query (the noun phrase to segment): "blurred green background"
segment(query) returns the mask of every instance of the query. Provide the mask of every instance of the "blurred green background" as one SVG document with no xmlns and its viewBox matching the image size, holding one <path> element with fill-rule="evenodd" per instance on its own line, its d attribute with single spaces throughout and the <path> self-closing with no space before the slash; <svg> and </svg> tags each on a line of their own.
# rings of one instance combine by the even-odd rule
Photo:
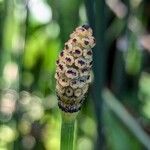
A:
<svg viewBox="0 0 150 150">
<path fill-rule="evenodd" d="M 60 112 L 57 106 L 57 99 L 55 93 L 55 81 L 54 77 L 55 71 L 55 62 L 59 53 L 63 48 L 64 42 L 68 40 L 70 34 L 78 25 L 82 25 L 88 23 L 93 28 L 97 46 L 93 49 L 94 57 L 94 64 L 93 71 L 95 79 L 92 84 L 88 96 L 78 117 L 76 150 L 102 150 L 145 150 L 150 149 L 150 53 L 150 0 L 52 0 L 0 0 L 0 150 L 59 150 L 60 140 L 60 131 L 61 121 Z"/>
</svg>

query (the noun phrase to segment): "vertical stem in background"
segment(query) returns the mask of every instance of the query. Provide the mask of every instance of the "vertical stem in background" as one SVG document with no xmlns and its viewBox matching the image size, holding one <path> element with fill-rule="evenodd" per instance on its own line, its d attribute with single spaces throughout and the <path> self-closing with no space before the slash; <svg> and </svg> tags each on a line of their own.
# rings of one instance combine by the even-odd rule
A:
<svg viewBox="0 0 150 150">
<path fill-rule="evenodd" d="M 86 10 L 87 16 L 89 23 L 89 24 L 92 28 L 94 32 L 95 29 L 95 18 L 94 5 L 94 1 L 92 0 L 85 0 Z"/>
<path fill-rule="evenodd" d="M 96 42 L 97 44 L 96 49 L 93 54 L 94 54 L 94 72 L 95 82 L 93 85 L 93 96 L 96 110 L 96 114 L 98 123 L 98 135 L 96 149 L 104 149 L 104 138 L 103 121 L 103 116 L 102 111 L 103 109 L 102 104 L 103 106 L 102 91 L 103 86 L 104 88 L 106 77 L 106 70 L 107 66 L 106 64 L 107 52 L 105 46 L 105 36 L 106 26 L 105 5 L 105 0 L 95 0 L 95 30 Z"/>
<path fill-rule="evenodd" d="M 1 1 L 0 4 L 0 95 L 2 94 L 1 91 L 2 92 L 1 88 L 2 90 L 2 77 L 3 71 L 2 73 L 3 64 L 2 60 L 3 56 L 2 53 L 3 55 L 3 34 L 4 20 L 5 14 L 4 16 L 5 12 L 4 1 Z M 1 102 L 1 96 L 0 97 L 0 104 Z M 0 119 L 0 126 L 2 122 L 1 121 Z"/>
<path fill-rule="evenodd" d="M 4 10 L 4 2 L 2 2 L 4 1 L 0 2 L 0 53 L 2 50 L 2 40 L 3 30 L 3 26 L 4 20 L 3 22 L 4 18 L 4 13 L 5 15 Z"/>
<path fill-rule="evenodd" d="M 22 74 L 23 70 L 23 58 L 24 52 L 26 41 L 28 34 L 27 30 L 29 22 L 29 15 L 28 4 L 28 0 L 23 0 L 21 1 L 22 9 L 20 9 L 20 15 L 23 14 L 24 14 L 24 19 L 21 20 L 19 24 L 20 32 L 21 33 L 19 33 L 22 38 L 23 42 L 22 40 L 23 43 L 20 48 L 21 53 L 20 54 L 18 58 L 19 68 L 19 92 L 21 91 L 23 87 L 22 86 L 22 82 L 23 78 Z"/>
<path fill-rule="evenodd" d="M 15 63 L 18 70 L 18 76 L 19 78 L 16 78 L 10 86 L 5 85 L 6 87 L 15 90 L 17 93 L 20 87 L 20 75 L 19 72 L 22 65 L 22 57 L 24 49 L 25 39 L 25 32 L 26 28 L 25 24 L 26 16 L 26 8 L 25 10 L 26 5 L 26 1 L 22 0 L 17 3 L 11 0 L 7 0 L 5 1 L 4 2 L 6 11 L 5 14 L 6 16 L 4 21 L 3 19 L 4 25 L 5 23 L 4 30 L 5 34 L 3 34 L 3 41 L 2 46 L 3 44 L 3 50 L 1 54 L 1 66 L 0 71 L 1 69 L 1 75 L 2 75 L 4 67 L 8 63 Z M 3 82 L 4 82 L 3 76 L 2 76 L 1 77 Z M 2 89 L 5 87 L 1 87 Z M 8 82 L 4 83 L 7 84 L 7 83 Z"/>
<path fill-rule="evenodd" d="M 79 22 L 79 16 L 78 11 L 79 13 L 79 8 L 81 1 L 75 0 L 70 0 L 68 4 L 68 1 L 66 0 L 56 0 L 56 4 L 58 8 L 57 9 L 57 13 L 59 13 L 59 15 L 58 22 L 61 28 L 60 29 L 60 36 L 63 44 L 68 39 L 69 35 L 78 24 Z"/>
<path fill-rule="evenodd" d="M 26 27 L 25 29 L 26 12 L 25 6 L 26 4 L 24 0 L 17 1 L 17 2 L 13 0 L 3 0 L 5 1 L 0 2 L 0 8 L 2 3 L 3 2 L 4 11 L 1 11 L 0 18 L 1 19 L 0 24 L 0 75 L 0 92 L 1 98 L 0 100 L 7 94 L 11 95 L 9 100 L 12 101 L 10 104 L 14 103 L 15 104 L 18 99 L 20 84 L 20 78 L 21 74 L 19 74 L 19 70 L 21 69 L 22 65 L 22 57 L 24 48 L 25 38 L 25 33 Z M 18 125 L 18 123 L 17 123 L 19 119 L 18 115 L 14 114 L 13 116 L 11 115 L 15 112 L 12 110 L 9 114 L 5 114 L 5 112 L 1 112 L 1 116 L 5 116 L 3 117 L 9 120 L 8 124 L 12 121 L 16 120 L 16 125 Z M 8 77 L 3 75 L 3 73 L 5 68 L 5 66 L 9 73 L 10 72 L 16 72 L 16 77 L 12 79 L 8 83 Z M 14 145 L 13 149 L 17 150 L 20 149 L 19 145 L 19 138 L 17 138 L 14 144 Z M 2 120 L 1 118 L 0 123 L 2 122 L 3 124 L 3 118 Z M 12 116 L 14 119 L 10 120 Z"/>
<path fill-rule="evenodd" d="M 27 34 L 26 32 L 28 21 L 28 0 L 21 0 L 20 2 L 20 6 L 22 6 L 15 9 L 18 9 L 19 17 L 19 18 L 23 18 L 22 19 L 18 19 L 18 37 L 22 38 L 20 39 L 16 39 L 18 42 L 19 43 L 21 42 L 20 46 L 18 48 L 19 53 L 17 57 L 16 56 L 16 60 L 18 65 L 19 74 L 18 85 L 18 93 L 20 98 L 20 92 L 22 89 L 22 79 L 23 63 L 23 57 L 25 46 L 26 38 Z M 17 150 L 21 149 L 22 147 L 20 145 L 20 141 L 21 139 L 20 134 L 14 144 L 14 149 Z M 20 110 L 18 111 L 17 111 L 15 115 L 17 123 L 20 119 Z"/>
<path fill-rule="evenodd" d="M 101 90 L 104 86 L 105 82 L 106 68 L 106 60 L 107 52 L 105 48 L 105 38 L 106 22 L 105 17 L 106 19 L 105 12 L 105 0 L 100 0 L 102 1 L 96 0 L 95 1 L 95 7 L 96 11 L 95 16 L 95 30 L 96 42 L 97 42 L 96 46 L 96 50 L 94 52 L 94 61 L 95 59 L 94 63 L 96 63 L 92 66 L 94 66 L 95 78 L 95 88 L 97 88 L 97 90 Z"/>
<path fill-rule="evenodd" d="M 5 18 L 8 18 L 8 12 L 7 8 L 8 4 L 8 0 L 7 0 L 0 2 L 0 88 L 2 91 L 3 87 L 2 88 L 3 84 L 3 77 L 2 79 L 4 66 L 6 62 L 7 59 L 8 61 L 9 57 L 10 59 L 8 50 L 5 50 L 4 47 L 4 42 L 5 38 L 4 40 L 5 34 L 4 35 L 5 27 L 5 23 L 7 19 Z"/>
<path fill-rule="evenodd" d="M 98 124 L 97 131 L 98 129 L 98 134 L 96 148 L 97 150 L 103 149 L 104 145 L 104 138 L 103 127 L 102 110 L 102 106 L 103 102 L 101 93 L 103 88 L 105 84 L 106 70 L 107 66 L 106 65 L 107 52 L 105 46 L 105 33 L 106 27 L 105 4 L 105 0 L 94 0 L 96 1 L 87 0 L 86 3 L 87 11 L 87 15 L 90 22 L 90 25 L 92 25 L 92 27 L 96 27 L 94 29 L 96 40 L 96 47 L 93 52 L 93 58 L 94 62 L 93 66 L 94 72 L 93 94 L 93 100 L 95 108 L 96 115 Z M 94 8 L 95 5 L 95 10 Z M 95 18 L 94 16 L 95 13 Z"/>
<path fill-rule="evenodd" d="M 125 64 L 123 56 L 123 51 L 122 51 L 119 49 L 117 49 L 116 52 L 115 60 L 113 69 L 112 84 L 112 89 L 114 94 L 121 100 L 123 96 L 124 96 L 127 89 L 125 88 L 127 87 L 126 83 L 127 81 L 125 69 Z M 124 25 L 125 23 L 124 28 L 122 32 L 124 33 L 125 31 L 127 36 L 129 35 L 128 28 L 128 22 L 130 11 L 130 1 L 128 0 L 124 0 L 125 5 L 126 4 L 128 12 L 127 13 L 127 14 L 124 19 Z"/>
</svg>

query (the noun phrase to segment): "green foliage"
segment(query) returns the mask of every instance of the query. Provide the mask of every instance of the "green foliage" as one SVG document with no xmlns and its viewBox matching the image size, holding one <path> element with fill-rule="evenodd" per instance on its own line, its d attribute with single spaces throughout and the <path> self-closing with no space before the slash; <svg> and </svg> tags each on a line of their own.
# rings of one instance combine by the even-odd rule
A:
<svg viewBox="0 0 150 150">
<path fill-rule="evenodd" d="M 147 73 L 143 73 L 140 79 L 139 86 L 139 96 L 141 100 L 143 103 L 142 109 L 142 113 L 145 117 L 146 119 L 150 120 L 150 108 L 149 110 L 150 104 L 150 85 L 149 87 L 150 83 L 150 75 Z"/>
<path fill-rule="evenodd" d="M 111 115 L 111 112 L 107 110 L 105 118 L 106 134 L 106 136 L 108 140 L 108 145 L 107 149 L 118 150 L 123 150 L 130 149 L 137 150 L 141 150 L 141 148 L 142 148 L 140 144 L 136 139 L 120 122 L 112 113 Z M 113 125 L 113 129 L 112 131 L 112 127 Z M 132 138 L 132 143 L 131 141 Z"/>
</svg>

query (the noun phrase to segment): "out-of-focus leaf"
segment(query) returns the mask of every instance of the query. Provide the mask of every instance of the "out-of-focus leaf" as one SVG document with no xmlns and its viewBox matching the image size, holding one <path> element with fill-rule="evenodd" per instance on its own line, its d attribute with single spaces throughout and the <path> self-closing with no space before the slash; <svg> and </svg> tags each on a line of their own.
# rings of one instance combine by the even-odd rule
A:
<svg viewBox="0 0 150 150">
<path fill-rule="evenodd" d="M 138 44 L 137 37 L 133 34 L 135 33 L 130 33 L 130 36 L 128 40 L 129 40 L 128 43 L 128 49 L 126 53 L 125 54 L 125 66 L 127 73 L 131 75 L 135 75 L 139 73 L 141 67 L 142 55 L 141 50 Z"/>
<path fill-rule="evenodd" d="M 111 115 L 111 111 L 108 111 L 108 107 L 106 110 L 105 108 L 105 118 L 104 116 L 105 124 L 106 136 L 108 144 L 108 149 L 115 150 L 125 150 L 129 149 L 136 150 L 141 150 L 141 148 L 140 144 L 136 139 L 121 123 L 112 113 Z"/>
<path fill-rule="evenodd" d="M 60 42 L 57 40 L 51 40 L 47 42 L 47 46 L 48 45 L 46 52 L 45 50 L 44 58 L 44 62 L 43 66 L 44 64 L 44 69 L 47 71 L 51 70 L 52 72 L 54 70 L 57 57 L 58 57 L 58 53 L 60 49 Z"/>
<path fill-rule="evenodd" d="M 142 111 L 145 117 L 149 119 L 150 119 L 150 74 L 148 73 L 142 73 L 139 83 L 139 96 L 142 102 L 143 102 Z"/>
<path fill-rule="evenodd" d="M 49 39 L 47 34 L 47 36 L 46 37 L 46 32 L 45 30 L 41 30 L 32 35 L 30 39 L 28 39 L 26 46 L 24 58 L 24 66 L 28 69 L 32 69 L 35 65 L 37 63 L 38 59 L 42 60 L 41 64 L 43 64 L 44 69 L 49 70 L 50 70 L 55 68 L 55 64 L 56 58 L 58 54 L 58 51 L 60 47 L 60 43 L 59 40 L 55 39 Z"/>
<path fill-rule="evenodd" d="M 131 135 L 133 135 L 146 147 L 144 148 L 150 149 L 150 142 L 149 144 L 150 138 L 147 133 L 145 133 L 141 126 L 138 123 L 127 111 L 124 107 L 113 95 L 109 90 L 105 89 L 103 92 L 103 95 L 104 101 L 107 107 L 113 111 L 115 115 L 119 118 L 130 131 L 130 132 L 134 133 Z"/>
<path fill-rule="evenodd" d="M 24 65 L 27 69 L 31 69 L 36 63 L 38 58 L 39 60 L 39 57 L 43 57 L 46 47 L 45 43 L 46 44 L 47 37 L 45 35 L 43 31 L 38 31 L 30 37 L 31 38 L 27 40 L 25 49 L 24 60 Z"/>
</svg>

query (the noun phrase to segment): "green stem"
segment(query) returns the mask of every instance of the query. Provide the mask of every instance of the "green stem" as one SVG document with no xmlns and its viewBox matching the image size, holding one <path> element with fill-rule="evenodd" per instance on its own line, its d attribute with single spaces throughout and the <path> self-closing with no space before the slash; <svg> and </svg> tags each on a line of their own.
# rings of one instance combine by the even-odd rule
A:
<svg viewBox="0 0 150 150">
<path fill-rule="evenodd" d="M 59 149 L 64 150 L 72 150 L 74 149 L 75 129 L 75 118 L 67 120 L 69 119 L 67 118 L 66 120 L 66 117 L 62 115 L 62 119 L 61 132 L 61 148 Z M 72 115 L 68 116 L 71 117 L 71 116 Z"/>
</svg>

